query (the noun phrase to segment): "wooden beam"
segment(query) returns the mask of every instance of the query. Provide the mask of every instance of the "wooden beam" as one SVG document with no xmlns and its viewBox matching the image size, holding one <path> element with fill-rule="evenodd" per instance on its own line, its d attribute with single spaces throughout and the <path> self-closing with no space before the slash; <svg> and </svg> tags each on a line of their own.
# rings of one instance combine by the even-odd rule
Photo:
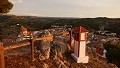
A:
<svg viewBox="0 0 120 68">
<path fill-rule="evenodd" d="M 52 40 L 53 38 L 53 36 L 46 36 L 48 37 L 38 38 L 34 38 L 34 40 Z"/>
<path fill-rule="evenodd" d="M 4 43 L 0 42 L 0 68 L 5 68 L 4 55 L 4 51 L 3 44 Z"/>
<path fill-rule="evenodd" d="M 53 36 L 49 36 L 47 37 L 39 38 L 35 38 L 28 41 L 30 42 L 26 41 L 28 42 L 23 42 L 16 44 L 11 45 L 6 47 L 3 47 L 3 43 L 1 41 L 0 44 L 0 68 L 5 68 L 4 55 L 4 50 L 12 49 L 21 47 L 26 46 L 31 44 L 31 60 L 34 61 L 35 60 L 34 57 L 34 41 L 37 40 L 49 40 L 49 41 L 53 40 Z"/>
<path fill-rule="evenodd" d="M 34 49 L 35 51 L 34 46 L 34 41 L 36 40 L 32 39 L 30 40 L 28 41 L 30 41 L 31 49 L 31 61 L 34 61 L 35 60 L 34 55 Z"/>
<path fill-rule="evenodd" d="M 30 45 L 30 42 L 26 41 L 27 42 L 23 42 L 11 45 L 4 47 L 4 50 L 12 49 L 21 47 L 25 46 Z M 49 37 L 37 38 L 33 38 L 34 41 L 39 40 L 52 40 L 53 38 L 53 36 L 47 36 Z"/>
<path fill-rule="evenodd" d="M 25 46 L 30 45 L 30 42 L 26 41 L 28 42 L 23 42 L 16 44 L 15 44 L 8 46 L 4 47 L 4 50 L 7 50 L 17 48 Z"/>
</svg>

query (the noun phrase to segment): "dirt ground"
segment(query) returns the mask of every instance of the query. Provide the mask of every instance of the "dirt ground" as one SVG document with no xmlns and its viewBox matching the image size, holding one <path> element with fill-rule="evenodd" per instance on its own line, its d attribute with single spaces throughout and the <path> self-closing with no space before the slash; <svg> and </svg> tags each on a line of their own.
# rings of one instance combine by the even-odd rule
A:
<svg viewBox="0 0 120 68">
<path fill-rule="evenodd" d="M 53 56 L 51 55 L 49 59 L 41 61 L 39 60 L 38 55 L 39 54 L 35 53 L 35 60 L 34 62 L 32 61 L 31 60 L 30 46 L 25 46 L 27 47 L 16 48 L 18 49 L 9 50 L 5 52 L 5 67 L 8 68 L 43 68 L 43 65 L 46 64 L 47 64 L 49 68 L 59 68 L 57 67 L 60 65 L 56 64 L 56 62 L 57 61 L 53 60 Z M 77 64 L 71 56 L 71 54 L 69 53 L 65 53 L 64 55 L 63 53 L 63 58 L 61 59 L 65 64 L 68 68 L 79 68 L 77 67 L 83 68 L 87 68 L 85 67 L 90 68 L 106 68 L 106 62 L 101 61 L 97 59 L 93 58 L 89 56 L 90 57 L 89 62 L 88 64 L 83 64 L 81 63 Z"/>
</svg>

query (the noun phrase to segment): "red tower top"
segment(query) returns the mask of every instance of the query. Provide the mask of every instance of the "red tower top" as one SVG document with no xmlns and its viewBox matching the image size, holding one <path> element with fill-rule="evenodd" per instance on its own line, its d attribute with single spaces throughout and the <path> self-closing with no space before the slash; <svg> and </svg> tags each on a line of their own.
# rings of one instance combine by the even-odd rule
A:
<svg viewBox="0 0 120 68">
<path fill-rule="evenodd" d="M 88 33 L 89 31 L 81 26 L 80 27 L 76 27 L 74 30 L 74 53 L 72 55 L 77 62 L 78 63 L 88 63 L 88 61 L 89 57 L 85 55 L 86 51 L 86 45 Z"/>
<path fill-rule="evenodd" d="M 76 27 L 74 30 L 74 33 L 81 33 L 90 32 L 88 30 L 81 26 L 80 27 Z"/>
<path fill-rule="evenodd" d="M 80 27 L 76 27 L 74 30 L 74 39 L 77 41 L 85 41 L 86 40 L 87 42 L 87 36 L 89 31 L 83 27 L 81 25 Z M 85 39 L 80 39 L 84 36 Z M 85 33 L 85 35 L 81 34 L 84 33 Z"/>
</svg>

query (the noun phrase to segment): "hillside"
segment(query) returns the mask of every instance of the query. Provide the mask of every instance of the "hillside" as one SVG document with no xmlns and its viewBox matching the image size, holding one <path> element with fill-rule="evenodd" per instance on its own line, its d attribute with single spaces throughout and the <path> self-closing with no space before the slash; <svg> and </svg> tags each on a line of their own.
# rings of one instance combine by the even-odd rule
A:
<svg viewBox="0 0 120 68">
<path fill-rule="evenodd" d="M 92 31 L 94 31 L 98 30 L 103 26 L 105 30 L 110 30 L 108 31 L 114 32 L 120 35 L 119 28 L 120 30 L 120 19 L 118 18 L 108 18 L 104 17 L 92 18 L 62 18 L 56 17 L 58 18 L 52 17 L 43 17 L 27 16 L 23 16 L 7 15 L 1 15 L 0 18 L 0 28 L 4 29 L 5 30 L 9 29 L 10 28 L 12 27 L 10 26 L 16 26 L 14 25 L 19 24 L 23 26 L 27 27 L 27 29 L 32 30 L 38 30 L 48 28 L 52 27 L 50 26 L 53 25 L 57 25 L 61 26 L 68 25 L 72 25 L 73 27 L 73 28 L 77 26 L 81 26 L 79 25 L 83 26 L 88 29 Z"/>
<path fill-rule="evenodd" d="M 31 62 L 30 57 L 30 46 L 26 47 L 19 48 L 14 50 L 8 50 L 5 54 L 5 61 L 7 68 L 16 67 L 20 66 L 18 67 L 24 68 L 22 67 L 28 68 L 32 67 L 33 68 L 47 66 L 51 68 L 51 67 L 55 68 L 57 67 L 61 68 L 65 68 L 69 67 L 74 68 L 79 67 L 84 68 L 88 67 L 89 68 L 112 68 L 116 65 L 107 63 L 107 60 L 103 58 L 100 56 L 96 56 L 95 57 L 96 53 L 92 53 L 92 50 L 87 49 L 87 52 L 86 52 L 90 59 L 88 64 L 81 64 L 83 63 L 77 64 L 71 56 L 71 52 L 72 53 L 69 49 L 68 42 L 68 40 L 66 44 L 54 44 L 52 41 L 52 43 L 48 45 L 50 46 L 44 47 L 48 44 L 44 44 L 43 48 L 49 48 L 47 49 L 50 53 L 50 56 L 48 56 L 48 55 L 44 57 L 41 55 L 39 55 L 43 53 L 39 53 L 40 52 L 36 50 L 35 55 L 35 59 L 37 59 L 33 62 Z M 20 32 L 21 25 L 27 28 L 29 32 L 30 31 L 39 31 L 43 29 L 47 29 L 54 25 L 61 26 L 68 25 L 68 26 L 72 25 L 72 28 L 79 26 L 82 26 L 86 28 L 91 32 L 95 32 L 101 29 L 101 27 L 104 27 L 104 30 L 108 30 L 112 32 L 117 32 L 115 33 L 119 34 L 120 22 L 118 18 L 113 19 L 111 18 L 64 18 L 46 17 L 42 17 L 28 16 L 24 16 L 6 15 L 1 15 L 0 18 L 0 37 L 2 40 L 2 37 L 6 38 L 8 37 L 9 39 L 10 34 L 13 34 L 15 36 L 11 36 L 12 38 L 17 37 Z M 57 36 L 55 34 L 59 33 L 59 31 L 63 31 L 65 29 L 63 28 L 55 31 L 58 31 L 58 32 L 54 34 L 53 35 Z M 41 45 L 41 42 L 39 42 L 35 44 L 36 46 Z M 43 51 L 41 51 L 42 46 L 35 49 L 39 49 L 41 52 L 45 52 Z M 56 38 L 60 41 L 59 37 L 53 37 Z M 62 42 L 65 42 L 65 40 L 63 41 L 62 39 Z M 66 37 L 65 39 L 67 39 Z M 14 61 L 13 59 L 14 57 Z M 18 60 L 19 59 L 21 60 Z"/>
<path fill-rule="evenodd" d="M 83 68 L 87 68 L 85 67 L 90 68 L 117 68 L 116 65 L 109 63 L 107 63 L 107 61 L 102 59 L 98 57 L 95 58 L 93 54 L 88 51 L 87 51 L 88 53 L 87 54 L 89 57 L 89 63 L 87 64 L 79 63 L 79 64 L 75 62 L 71 55 L 71 52 L 67 51 L 66 53 L 61 54 L 61 52 L 57 52 L 57 55 L 54 51 L 53 53 L 52 50 L 53 50 L 55 49 L 51 48 L 50 47 L 52 53 L 50 53 L 50 55 L 49 59 L 44 60 L 40 60 L 39 56 L 38 58 L 39 54 L 37 51 L 35 54 L 35 61 L 33 62 L 31 61 L 30 54 L 31 56 L 30 51 L 30 46 L 26 46 L 28 47 L 17 48 L 17 49 L 10 50 L 6 52 L 5 53 L 5 62 L 6 68 L 10 68 L 13 67 L 18 68 L 16 67 L 23 68 L 79 68 L 77 67 Z M 59 50 L 59 48 L 56 49 Z"/>
<path fill-rule="evenodd" d="M 0 26 L 4 28 L 5 27 L 11 28 L 9 27 L 17 24 L 18 24 L 22 25 L 26 27 L 31 30 L 35 30 L 42 29 L 45 24 L 50 22 L 54 22 L 53 21 L 57 20 L 57 18 L 52 18 L 40 17 L 36 17 L 26 16 L 22 16 L 8 15 L 4 15 L 0 16 L 0 24 L 3 26 Z"/>
</svg>

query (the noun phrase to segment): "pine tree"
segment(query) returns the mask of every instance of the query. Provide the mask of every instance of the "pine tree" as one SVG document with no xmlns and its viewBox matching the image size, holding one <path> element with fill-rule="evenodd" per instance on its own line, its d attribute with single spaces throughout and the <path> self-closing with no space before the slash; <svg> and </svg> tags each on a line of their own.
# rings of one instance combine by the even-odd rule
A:
<svg viewBox="0 0 120 68">
<path fill-rule="evenodd" d="M 11 8 L 12 10 L 13 4 L 7 0 L 0 0 L 0 12 L 1 14 L 10 12 Z"/>
</svg>

